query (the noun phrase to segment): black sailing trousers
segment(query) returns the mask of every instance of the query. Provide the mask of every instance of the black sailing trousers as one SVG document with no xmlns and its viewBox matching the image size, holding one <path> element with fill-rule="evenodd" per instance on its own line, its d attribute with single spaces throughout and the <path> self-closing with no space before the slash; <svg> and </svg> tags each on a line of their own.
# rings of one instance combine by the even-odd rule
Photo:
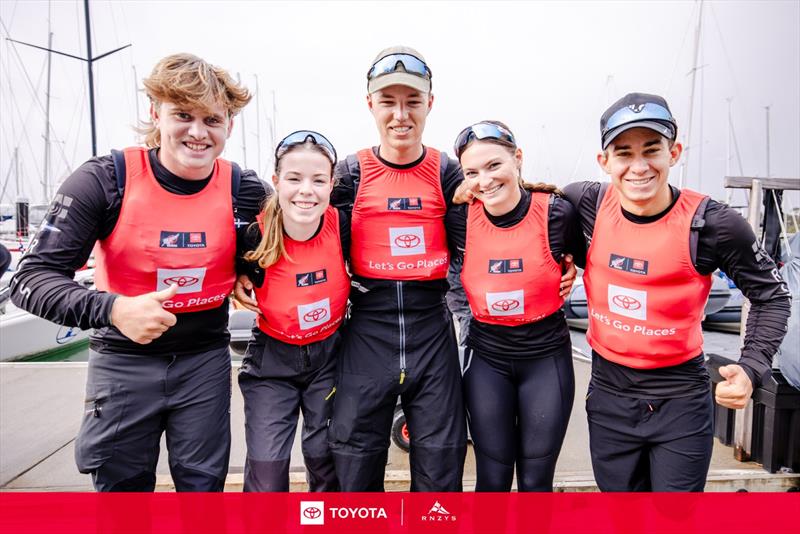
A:
<svg viewBox="0 0 800 534">
<path fill-rule="evenodd" d="M 466 445 L 466 425 L 462 396 L 461 376 L 452 319 L 442 299 L 441 303 L 422 310 L 395 312 L 354 311 L 345 329 L 337 390 L 329 434 L 337 475 L 343 491 L 383 491 L 392 420 L 398 394 L 401 400 L 411 438 L 410 461 L 412 491 L 461 491 Z"/>
<path fill-rule="evenodd" d="M 470 431 L 475 451 L 477 476 L 476 491 L 505 492 L 511 489 L 514 472 L 516 466 L 518 491 L 552 491 L 556 462 L 562 446 L 573 405 L 575 385 L 570 341 L 568 341 L 549 355 L 537 358 L 513 359 L 495 357 L 467 348 L 464 360 L 464 388 Z"/>
</svg>

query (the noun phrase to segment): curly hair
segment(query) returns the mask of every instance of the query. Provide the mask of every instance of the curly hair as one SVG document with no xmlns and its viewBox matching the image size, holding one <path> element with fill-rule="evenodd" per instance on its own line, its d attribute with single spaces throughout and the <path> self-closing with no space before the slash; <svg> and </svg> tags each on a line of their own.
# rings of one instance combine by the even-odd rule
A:
<svg viewBox="0 0 800 534">
<path fill-rule="evenodd" d="M 169 102 L 192 109 L 210 110 L 212 106 L 220 104 L 227 110 L 229 118 L 235 116 L 248 104 L 252 97 L 248 89 L 236 82 L 226 70 L 215 66 L 194 55 L 186 53 L 180 53 L 165 57 L 156 64 L 149 77 L 143 80 L 144 89 L 152 104 L 157 107 L 163 102 Z M 144 121 L 138 130 L 144 137 L 145 144 L 151 148 L 161 146 L 160 132 L 152 121 Z"/>
</svg>

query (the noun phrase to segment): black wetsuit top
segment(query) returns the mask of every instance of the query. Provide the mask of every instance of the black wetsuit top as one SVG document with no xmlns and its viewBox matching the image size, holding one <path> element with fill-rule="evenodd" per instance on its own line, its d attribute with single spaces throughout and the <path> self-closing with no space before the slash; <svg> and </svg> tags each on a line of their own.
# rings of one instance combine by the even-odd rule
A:
<svg viewBox="0 0 800 534">
<path fill-rule="evenodd" d="M 397 297 L 397 283 L 403 284 L 404 303 L 402 307 L 407 310 L 426 309 L 435 305 L 444 305 L 444 294 L 450 289 L 446 279 L 427 281 L 399 281 L 388 279 L 375 279 L 352 275 L 354 289 L 351 293 L 351 300 L 363 311 L 394 311 L 398 310 Z M 451 219 L 457 219 L 461 216 L 453 213 L 452 197 L 463 179 L 460 166 L 456 160 L 448 158 L 445 170 L 441 178 L 441 186 L 447 209 L 445 220 L 448 244 L 452 254 L 455 249 L 454 242 L 464 242 L 463 230 L 465 226 L 461 224 L 461 236 L 457 235 L 458 225 L 451 224 Z M 349 169 L 345 161 L 340 161 L 335 168 L 335 176 L 338 181 L 331 196 L 331 204 L 347 214 L 350 220 L 360 180 L 360 168 Z M 377 147 L 373 147 L 373 152 L 383 164 L 391 168 L 400 169 L 408 169 L 420 164 L 426 155 L 426 148 L 418 160 L 409 164 L 399 165 L 387 161 L 380 157 Z"/>
<path fill-rule="evenodd" d="M 514 326 L 508 326 L 485 323 L 472 319 L 466 345 L 479 352 L 504 359 L 529 358 L 550 356 L 569 340 L 570 334 L 563 312 L 560 308 L 558 311 L 538 321 Z M 583 245 L 577 230 L 577 216 L 574 208 L 570 202 L 555 195 L 548 209 L 548 237 L 550 249 L 555 261 L 560 263 L 564 255 L 576 249 L 581 249 Z M 523 189 L 520 201 L 509 213 L 496 217 L 486 213 L 489 220 L 497 227 L 506 228 L 516 225 L 526 217 L 531 204 L 531 193 Z M 465 244 L 466 224 L 468 205 L 462 204 L 457 207 L 455 213 L 459 213 L 461 217 L 456 225 L 454 216 L 450 221 L 454 227 L 448 226 L 448 234 L 452 233 L 459 255 L 463 254 Z"/>
<path fill-rule="evenodd" d="M 176 314 L 177 323 L 154 341 L 145 345 L 134 343 L 111 325 L 111 308 L 117 295 L 101 291 L 90 291 L 73 281 L 74 273 L 86 263 L 97 240 L 107 238 L 115 228 L 122 204 L 112 157 L 108 155 L 91 159 L 78 168 L 61 186 L 42 227 L 36 235 L 12 281 L 12 300 L 18 306 L 46 319 L 63 325 L 97 329 L 91 340 L 91 348 L 99 352 L 133 354 L 186 354 L 197 353 L 225 346 L 229 342 L 227 298 L 219 307 L 196 312 Z M 243 236 L 247 225 L 254 220 L 270 190 L 251 170 L 243 170 L 236 202 L 237 258 L 241 256 Z M 207 185 L 211 177 L 203 180 L 185 180 L 173 174 L 159 162 L 156 148 L 149 151 L 150 163 L 158 183 L 170 193 L 184 195 L 197 193 Z"/>
<path fill-rule="evenodd" d="M 784 337 L 790 310 L 790 302 L 788 290 L 772 260 L 760 246 L 750 226 L 736 211 L 724 204 L 709 199 L 704 216 L 705 224 L 699 232 L 694 266 L 700 274 L 711 274 L 718 268 L 723 270 L 750 301 L 751 305 L 747 321 L 747 333 L 739 362 L 752 381 L 754 388 L 759 386 L 763 376 L 770 371 L 772 358 Z M 635 369 L 614 363 L 601 357 L 593 351 L 592 377 L 594 385 L 608 391 L 636 397 L 669 398 L 689 395 L 699 390 L 708 388 L 708 377 L 702 353 L 680 365 L 650 370 Z M 576 182 L 565 187 L 564 191 L 577 210 L 586 244 L 590 243 L 594 228 L 600 182 Z M 671 185 L 672 203 L 662 212 L 652 216 L 638 216 L 622 210 L 624 217 L 632 222 L 642 224 L 657 221 L 670 211 L 680 195 L 680 191 Z M 575 258 L 580 267 L 585 266 L 585 250 Z"/>
</svg>

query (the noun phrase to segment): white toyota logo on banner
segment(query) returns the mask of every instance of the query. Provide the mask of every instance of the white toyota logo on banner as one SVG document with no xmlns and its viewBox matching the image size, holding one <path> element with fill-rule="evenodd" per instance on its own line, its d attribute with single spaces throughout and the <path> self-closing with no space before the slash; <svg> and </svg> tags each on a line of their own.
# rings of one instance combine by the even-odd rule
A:
<svg viewBox="0 0 800 534">
<path fill-rule="evenodd" d="M 324 501 L 300 501 L 300 525 L 324 525 L 325 515 L 325 508 Z"/>
</svg>

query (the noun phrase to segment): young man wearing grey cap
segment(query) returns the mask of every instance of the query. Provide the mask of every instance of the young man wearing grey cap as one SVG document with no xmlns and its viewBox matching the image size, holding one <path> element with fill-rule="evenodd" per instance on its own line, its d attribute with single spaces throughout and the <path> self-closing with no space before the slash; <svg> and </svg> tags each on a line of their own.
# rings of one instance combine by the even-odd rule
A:
<svg viewBox="0 0 800 534">
<path fill-rule="evenodd" d="M 466 431 L 458 356 L 452 321 L 444 300 L 450 255 L 444 221 L 454 193 L 462 178 L 457 162 L 421 142 L 426 120 L 432 106 L 431 71 L 419 51 L 400 46 L 382 50 L 369 68 L 367 104 L 375 120 L 380 138 L 379 146 L 362 150 L 338 164 L 331 204 L 352 213 L 352 313 L 344 336 L 339 378 L 329 436 L 342 491 L 382 491 L 394 408 L 400 395 L 411 438 L 411 491 L 460 491 L 466 447 Z"/>
<path fill-rule="evenodd" d="M 771 358 L 784 336 L 789 312 L 788 292 L 769 256 L 764 252 L 746 221 L 732 209 L 690 189 L 679 190 L 668 183 L 669 171 L 680 159 L 683 147 L 676 140 L 678 127 L 665 100 L 657 95 L 631 93 L 614 103 L 601 117 L 602 150 L 596 159 L 612 183 L 581 182 L 568 185 L 563 191 L 577 208 L 587 246 L 584 280 L 590 309 L 588 340 L 593 350 L 592 376 L 586 401 L 593 469 L 598 486 L 603 491 L 703 491 L 713 448 L 713 403 L 703 354 L 701 322 L 713 271 L 720 268 L 730 275 L 751 303 L 747 334 L 738 363 L 719 368 L 724 381 L 716 387 L 716 401 L 727 408 L 742 409 L 770 367 Z"/>
</svg>

